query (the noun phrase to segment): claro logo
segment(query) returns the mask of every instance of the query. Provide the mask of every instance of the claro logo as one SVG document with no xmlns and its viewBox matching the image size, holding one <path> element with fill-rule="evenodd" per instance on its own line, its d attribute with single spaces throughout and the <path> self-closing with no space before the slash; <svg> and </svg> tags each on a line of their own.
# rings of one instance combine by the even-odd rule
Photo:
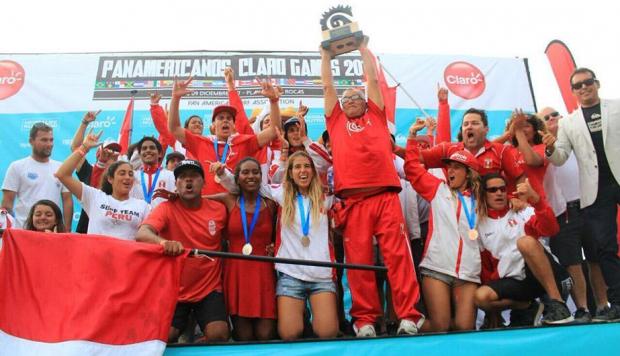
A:
<svg viewBox="0 0 620 356">
<path fill-rule="evenodd" d="M 478 97 L 485 91 L 485 78 L 482 72 L 476 67 L 469 63 L 460 61 L 449 64 L 444 71 L 444 80 L 448 89 L 453 93 L 458 96 L 465 99 L 473 99 Z"/>
<path fill-rule="evenodd" d="M 18 63 L 13 61 L 7 60 L 0 60 L 0 100 L 8 98 L 16 94 L 22 87 L 24 83 L 25 77 L 25 72 L 22 66 Z"/>
</svg>

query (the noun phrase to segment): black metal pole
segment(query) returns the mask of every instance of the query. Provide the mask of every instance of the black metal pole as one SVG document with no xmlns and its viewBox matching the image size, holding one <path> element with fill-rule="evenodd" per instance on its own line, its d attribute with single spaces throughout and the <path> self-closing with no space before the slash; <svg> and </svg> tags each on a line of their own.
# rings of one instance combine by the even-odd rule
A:
<svg viewBox="0 0 620 356">
<path fill-rule="evenodd" d="M 287 264 L 312 266 L 323 267 L 340 268 L 364 270 L 369 270 L 373 271 L 386 272 L 387 268 L 382 266 L 378 266 L 354 264 L 337 263 L 329 262 L 283 258 L 278 258 L 267 256 L 246 255 L 234 253 L 196 249 L 192 249 L 189 256 L 204 255 L 210 257 L 218 257 L 238 259 L 251 260 L 263 262 L 269 262 Z"/>
</svg>

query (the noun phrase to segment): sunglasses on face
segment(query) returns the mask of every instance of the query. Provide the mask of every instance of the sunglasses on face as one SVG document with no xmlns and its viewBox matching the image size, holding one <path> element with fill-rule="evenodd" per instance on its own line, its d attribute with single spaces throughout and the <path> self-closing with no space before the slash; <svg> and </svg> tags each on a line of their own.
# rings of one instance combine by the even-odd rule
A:
<svg viewBox="0 0 620 356">
<path fill-rule="evenodd" d="M 485 190 L 490 193 L 495 193 L 499 191 L 503 192 L 502 193 L 506 192 L 507 189 L 506 186 L 501 186 L 499 187 L 487 187 Z"/>
<path fill-rule="evenodd" d="M 351 101 L 359 100 L 363 100 L 363 99 L 362 95 L 358 94 L 354 94 L 354 95 L 342 97 L 341 102 L 343 104 L 344 104 Z"/>
<path fill-rule="evenodd" d="M 590 86 L 594 84 L 596 81 L 596 79 L 595 78 L 591 78 L 578 82 L 570 84 L 573 90 L 577 90 L 581 89 L 584 85 L 586 86 Z"/>
<path fill-rule="evenodd" d="M 559 112 L 556 111 L 549 114 L 543 116 L 545 117 L 543 117 L 545 121 L 547 121 L 552 118 L 554 118 L 560 116 Z"/>
</svg>

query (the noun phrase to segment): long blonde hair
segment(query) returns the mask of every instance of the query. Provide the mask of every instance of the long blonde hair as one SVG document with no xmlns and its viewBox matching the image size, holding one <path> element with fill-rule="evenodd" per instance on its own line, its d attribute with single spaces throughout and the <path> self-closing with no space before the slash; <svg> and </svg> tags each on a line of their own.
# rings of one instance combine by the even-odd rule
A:
<svg viewBox="0 0 620 356">
<path fill-rule="evenodd" d="M 295 217 L 295 212 L 297 208 L 297 195 L 299 189 L 292 176 L 293 162 L 299 157 L 305 157 L 310 163 L 312 168 L 313 174 L 308 191 L 308 196 L 311 203 L 311 220 L 312 224 L 318 224 L 323 206 L 324 200 L 322 185 L 315 166 L 310 156 L 304 151 L 298 151 L 291 155 L 287 162 L 287 168 L 284 177 L 283 187 L 284 189 L 284 201 L 282 207 L 282 214 L 281 216 L 283 225 L 289 227 L 293 224 Z"/>
</svg>

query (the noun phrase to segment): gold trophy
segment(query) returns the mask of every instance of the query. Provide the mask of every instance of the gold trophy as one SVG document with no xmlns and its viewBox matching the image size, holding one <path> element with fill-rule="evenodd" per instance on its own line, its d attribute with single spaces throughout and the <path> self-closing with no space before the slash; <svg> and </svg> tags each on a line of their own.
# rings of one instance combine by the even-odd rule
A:
<svg viewBox="0 0 620 356">
<path fill-rule="evenodd" d="M 358 24 L 352 18 L 352 10 L 350 6 L 345 6 L 339 5 L 330 9 L 324 13 L 320 22 L 322 29 L 323 40 L 320 45 L 330 54 L 333 59 L 335 56 L 357 50 L 364 39 L 364 34 L 359 28 Z"/>
</svg>

